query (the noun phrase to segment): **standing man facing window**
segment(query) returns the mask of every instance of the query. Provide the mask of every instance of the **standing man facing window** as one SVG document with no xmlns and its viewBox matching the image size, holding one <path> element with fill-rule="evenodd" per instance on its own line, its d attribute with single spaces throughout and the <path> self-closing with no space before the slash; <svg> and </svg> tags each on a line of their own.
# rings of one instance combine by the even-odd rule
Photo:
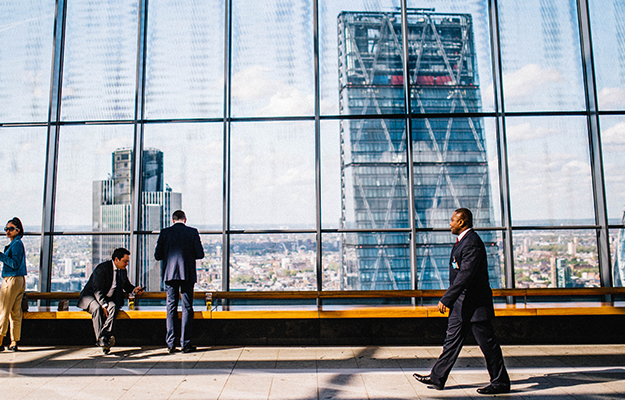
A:
<svg viewBox="0 0 625 400">
<path fill-rule="evenodd" d="M 167 296 L 166 304 L 167 308 L 167 326 L 166 342 L 169 353 L 174 353 L 176 349 L 174 326 L 174 322 L 177 318 L 177 310 L 179 297 L 181 293 L 182 301 L 182 314 L 180 344 L 184 353 L 196 351 L 196 346 L 191 345 L 191 340 L 193 317 L 193 288 L 197 280 L 195 260 L 204 258 L 204 253 L 198 230 L 185 225 L 187 220 L 185 213 L 181 210 L 176 210 L 172 216 L 173 225 L 161 230 L 155 250 L 155 259 L 162 261 L 161 268 L 161 273 Z"/>
<path fill-rule="evenodd" d="M 417 380 L 438 390 L 442 390 L 453 366 L 458 357 L 467 334 L 471 331 L 485 357 L 491 383 L 486 387 L 477 389 L 477 393 L 488 395 L 510 392 L 510 380 L 505 367 L 501 349 L 495 336 L 491 321 L 494 317 L 492 294 L 489 282 L 486 251 L 483 241 L 473 229 L 473 216 L 469 209 L 459 208 L 452 215 L 450 225 L 451 233 L 458 236 L 450 256 L 450 285 L 438 304 L 439 312 L 444 314 L 449 309 L 448 325 L 442 353 L 428 375 L 412 374 Z"/>
<path fill-rule="evenodd" d="M 112 255 L 112 259 L 99 264 L 94 270 L 89 280 L 81 292 L 78 302 L 78 306 L 91 314 L 96 340 L 96 345 L 102 347 L 104 354 L 108 354 L 115 343 L 114 330 L 117 313 L 124 303 L 124 292 L 140 294 L 144 291 L 140 286 L 135 287 L 128 279 L 126 268 L 129 262 L 130 252 L 124 248 L 117 248 Z"/>
</svg>

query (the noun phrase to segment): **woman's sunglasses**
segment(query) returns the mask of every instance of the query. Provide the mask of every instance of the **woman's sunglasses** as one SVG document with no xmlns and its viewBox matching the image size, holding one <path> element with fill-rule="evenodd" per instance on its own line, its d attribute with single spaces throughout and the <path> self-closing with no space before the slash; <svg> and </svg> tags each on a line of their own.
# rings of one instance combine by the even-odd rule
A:
<svg viewBox="0 0 625 400">
<path fill-rule="evenodd" d="M 5 232 L 11 232 L 18 229 L 18 228 L 10 226 L 6 227 L 4 229 Z"/>
</svg>

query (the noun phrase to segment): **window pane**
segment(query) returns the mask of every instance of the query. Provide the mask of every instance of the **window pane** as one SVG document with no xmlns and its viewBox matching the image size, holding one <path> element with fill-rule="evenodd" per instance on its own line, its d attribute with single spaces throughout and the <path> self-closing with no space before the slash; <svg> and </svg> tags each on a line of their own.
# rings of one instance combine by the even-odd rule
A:
<svg viewBox="0 0 625 400">
<path fill-rule="evenodd" d="M 205 254 L 205 257 L 197 262 L 197 274 L 198 280 L 195 286 L 195 290 L 200 291 L 219 291 L 223 289 L 222 284 L 222 249 L 223 247 L 221 235 L 200 235 Z"/>
<path fill-rule="evenodd" d="M 618 287 L 625 287 L 625 229 L 621 228 L 622 229 L 610 229 L 610 245 L 612 264 L 613 262 L 612 268 L 613 286 Z"/>
<path fill-rule="evenodd" d="M 407 184 L 405 119 L 395 120 L 349 120 L 341 121 L 340 157 L 341 189 L 341 213 L 340 228 L 374 229 L 409 228 Z M 324 137 L 332 133 L 324 133 Z"/>
<path fill-rule="evenodd" d="M 400 19 L 394 21 L 392 30 L 385 26 L 383 40 L 384 46 L 376 46 L 380 40 L 380 18 L 373 17 L 370 21 L 362 17 L 363 24 L 356 27 L 354 22 L 362 12 L 374 12 L 394 10 L 400 6 L 400 2 L 396 0 L 384 0 L 375 3 L 361 0 L 336 1 L 320 0 L 319 4 L 320 64 L 321 113 L 334 115 L 341 114 L 367 114 L 393 111 L 392 97 L 384 97 L 385 104 L 378 110 L 375 105 L 379 104 L 374 91 L 365 88 L 366 82 L 373 83 L 373 58 L 375 53 L 384 62 L 383 68 L 397 60 L 397 54 L 393 54 L 397 46 L 389 44 L 387 39 L 397 36 L 396 25 Z M 390 82 L 382 94 L 387 93 L 403 92 L 402 87 L 390 86 Z M 404 111 L 403 94 L 399 94 L 396 101 L 400 113 Z M 368 103 L 364 111 L 365 98 Z M 376 85 L 382 85 L 382 82 L 376 81 Z M 397 38 L 401 41 L 401 35 Z"/>
<path fill-rule="evenodd" d="M 60 132 L 56 196 L 55 231 L 128 231 L 130 227 L 132 165 L 133 125 L 90 126 L 64 126 Z M 105 248 L 102 253 L 94 252 L 93 264 L 96 265 L 111 254 L 113 249 Z"/>
<path fill-rule="evenodd" d="M 449 285 L 450 256 L 456 239 L 450 232 L 417 232 L 417 253 L 418 289 L 446 289 Z M 491 288 L 500 288 L 505 286 L 505 274 L 503 270 L 503 246 L 502 233 L 498 231 L 476 231 L 486 246 L 488 269 Z"/>
<path fill-rule="evenodd" d="M 156 206 L 161 208 L 157 215 L 162 215 L 162 219 L 151 220 L 149 225 L 144 226 L 144 230 L 157 231 L 171 223 L 171 214 L 176 210 L 182 208 L 187 215 L 189 223 L 201 230 L 222 230 L 223 162 L 223 124 L 197 124 L 164 124 L 146 125 L 144 137 L 144 178 L 142 204 L 147 209 Z"/>
<path fill-rule="evenodd" d="M 92 0 L 86 1 L 68 0 L 67 5 L 66 41 L 63 74 L 62 103 L 61 114 L 63 120 L 88 120 L 131 119 L 134 115 L 135 85 L 136 78 L 138 5 L 137 0 Z"/>
<path fill-rule="evenodd" d="M 515 263 L 515 275 L 516 287 L 521 288 L 572 287 L 600 287 L 600 282 L 597 253 L 597 236 L 595 230 L 562 230 L 544 231 L 513 231 L 513 240 Z"/>
<path fill-rule="evenodd" d="M 410 47 L 410 71 L 412 90 L 412 110 L 417 113 L 437 112 L 441 113 L 454 112 L 472 112 L 493 111 L 493 90 L 491 66 L 488 2 L 471 0 L 449 2 L 442 4 L 439 0 L 428 1 L 408 1 L 408 7 L 435 9 L 435 12 L 412 12 L 408 14 L 409 41 Z"/>
<path fill-rule="evenodd" d="M 625 110 L 625 26 L 623 22 L 625 18 L 625 3 L 620 0 L 602 1 L 596 0 L 589 0 L 589 7 L 591 22 L 594 61 L 597 79 L 597 85 L 599 108 L 605 110 Z"/>
<path fill-rule="evenodd" d="M 40 127 L 16 127 L 14 128 L 0 128 L 0 161 L 4 167 L 2 178 L 0 182 L 0 198 L 13 200 L 4 204 L 0 223 L 4 223 L 15 216 L 19 217 L 27 232 L 41 232 L 44 176 L 45 172 L 46 142 L 47 129 Z"/>
<path fill-rule="evenodd" d="M 410 284 L 411 279 L 409 237 L 409 233 L 373 233 L 340 233 L 339 276 L 340 289 L 349 290 L 406 290 L 411 289 Z"/>
<path fill-rule="evenodd" d="M 605 179 L 609 224 L 621 224 L 624 215 L 625 205 L 625 160 L 622 155 L 625 154 L 625 117 L 619 116 L 602 116 L 600 122 L 603 163 Z"/>
<path fill-rule="evenodd" d="M 314 124 L 310 122 L 280 123 L 233 123 L 231 137 L 231 219 L 232 229 L 270 229 L 285 228 L 292 229 L 315 229 L 316 204 L 315 197 L 315 165 Z"/>
<path fill-rule="evenodd" d="M 499 8 L 500 35 L 502 50 L 504 97 L 506 111 L 584 110 L 585 108 L 576 2 L 569 0 L 528 0 L 523 2 L 513 1 L 498 2 Z"/>
<path fill-rule="evenodd" d="M 47 121 L 53 40 L 55 7 L 55 2 L 43 0 L 7 0 L 2 2 L 0 16 L 0 122 L 22 122 Z"/>
<path fill-rule="evenodd" d="M 220 235 L 200 235 L 205 254 L 204 258 L 196 261 L 197 281 L 194 287 L 196 291 L 200 291 L 221 290 L 221 277 L 222 273 L 221 258 L 222 243 Z M 159 234 L 151 234 L 149 235 L 139 235 L 139 243 L 141 250 L 139 272 L 140 276 L 135 284 L 143 287 L 147 287 L 147 291 L 162 291 L 163 287 L 161 271 L 161 261 L 156 261 L 154 257 L 154 253 Z M 187 225 L 198 228 L 189 218 Z M 171 222 L 165 225 L 169 226 Z"/>
<path fill-rule="evenodd" d="M 308 115 L 314 114 L 313 32 L 312 28 L 313 18 L 310 2 L 303 0 L 295 0 L 288 2 L 272 0 L 260 2 L 250 2 L 234 1 L 232 7 L 233 31 L 232 46 L 232 116 L 263 116 Z"/>
<path fill-rule="evenodd" d="M 149 2 L 148 14 L 147 95 L 146 112 L 149 119 L 223 117 L 224 4 L 224 0 L 196 1 L 173 1 L 153 0 Z"/>
<path fill-rule="evenodd" d="M 234 291 L 249 290 L 289 291 L 296 290 L 316 290 L 316 242 L 314 234 L 265 234 L 261 235 L 231 235 L 230 254 L 230 289 Z"/>
<path fill-rule="evenodd" d="M 453 211 L 461 207 L 469 208 L 473 211 L 475 225 L 481 227 L 494 226 L 499 224 L 499 213 L 495 214 L 495 210 L 499 211 L 498 190 L 498 169 L 494 121 L 490 119 L 484 120 L 480 118 L 451 118 L 447 119 L 413 119 L 414 184 L 416 219 L 417 228 L 432 227 L 447 228 Z"/>
<path fill-rule="evenodd" d="M 594 224 L 594 215 L 586 119 L 582 117 L 561 117 L 515 118 L 508 117 L 506 121 L 506 131 L 508 146 L 511 206 L 513 224 L 521 225 Z"/>
<path fill-rule="evenodd" d="M 124 247 L 130 249 L 130 237 L 127 235 L 106 235 L 104 236 L 69 235 L 65 236 L 55 236 L 53 239 L 54 250 L 52 264 L 52 291 L 62 291 L 79 292 L 87 282 L 93 271 L 99 263 L 109 260 L 114 249 L 120 247 Z M 95 259 L 99 256 L 95 253 L 103 248 L 110 249 L 110 251 L 100 259 Z M 131 263 L 128 268 L 133 268 Z"/>
<path fill-rule="evenodd" d="M 351 155 L 350 145 L 346 146 L 341 142 L 342 130 L 343 124 L 349 124 L 349 121 L 342 122 L 333 120 L 321 121 L 321 137 L 320 141 L 321 151 L 321 197 L 322 227 L 326 229 L 335 229 L 339 227 L 343 208 L 341 198 L 342 189 L 341 188 L 341 164 L 348 161 L 341 159 L 341 152 L 346 152 Z"/>
</svg>

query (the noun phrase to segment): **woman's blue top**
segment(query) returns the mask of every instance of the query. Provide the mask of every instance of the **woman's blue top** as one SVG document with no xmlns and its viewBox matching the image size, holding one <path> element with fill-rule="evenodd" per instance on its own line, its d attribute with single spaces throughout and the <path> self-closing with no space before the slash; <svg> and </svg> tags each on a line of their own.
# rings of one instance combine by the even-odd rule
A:
<svg viewBox="0 0 625 400">
<path fill-rule="evenodd" d="M 4 253 L 0 252 L 0 259 L 3 263 L 2 273 L 2 277 L 23 276 L 27 275 L 26 261 L 24 245 L 19 237 L 17 237 L 12 240 L 10 244 L 5 247 Z"/>
</svg>

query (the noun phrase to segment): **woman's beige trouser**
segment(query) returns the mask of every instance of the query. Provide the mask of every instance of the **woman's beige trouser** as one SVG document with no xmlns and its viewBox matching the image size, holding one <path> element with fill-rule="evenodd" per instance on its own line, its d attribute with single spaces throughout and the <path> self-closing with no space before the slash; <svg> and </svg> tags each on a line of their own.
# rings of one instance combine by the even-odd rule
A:
<svg viewBox="0 0 625 400">
<path fill-rule="evenodd" d="M 11 326 L 11 340 L 15 342 L 19 341 L 21 337 L 21 329 L 23 313 L 22 312 L 22 300 L 25 290 L 25 276 L 17 276 L 15 277 L 5 277 L 0 290 L 0 337 L 6 336 L 10 318 Z"/>
</svg>

